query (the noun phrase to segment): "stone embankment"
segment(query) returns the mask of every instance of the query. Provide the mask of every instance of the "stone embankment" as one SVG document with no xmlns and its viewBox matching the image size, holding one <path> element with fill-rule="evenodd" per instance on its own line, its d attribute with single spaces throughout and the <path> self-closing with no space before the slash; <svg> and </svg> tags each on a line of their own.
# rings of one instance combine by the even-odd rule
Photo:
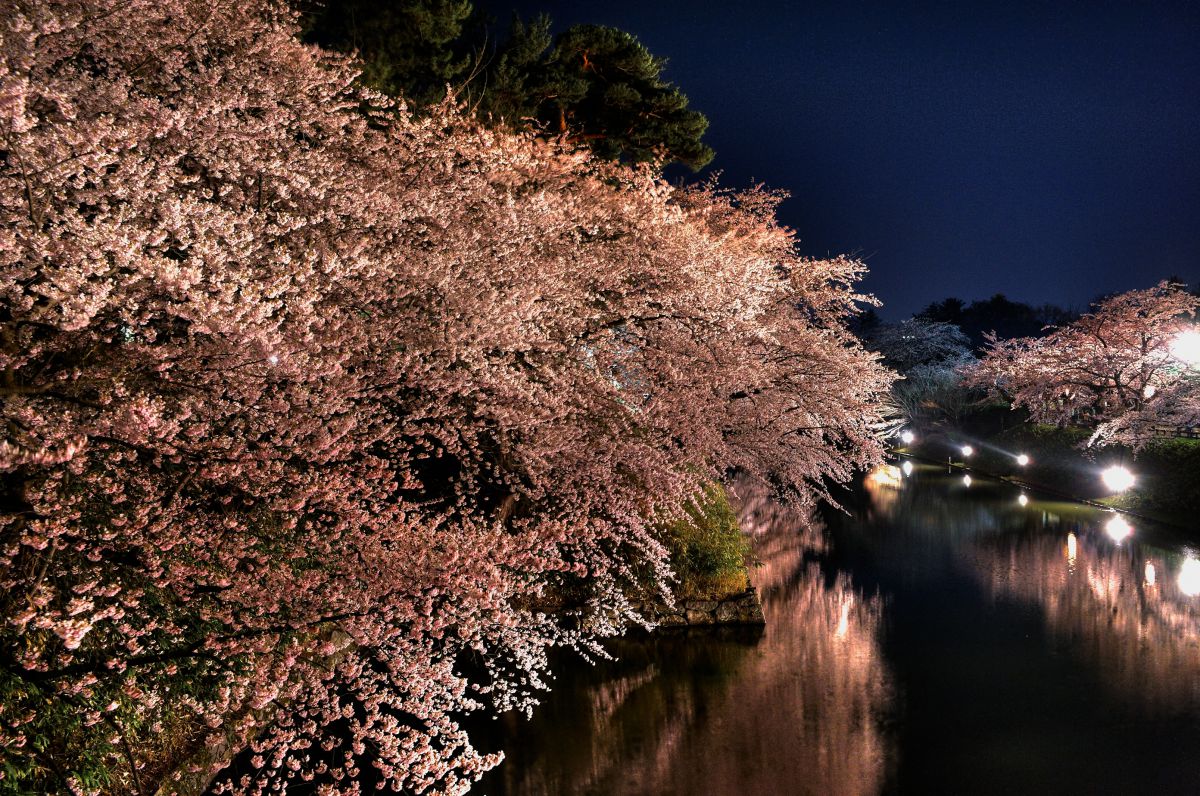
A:
<svg viewBox="0 0 1200 796">
<path fill-rule="evenodd" d="M 653 619 L 660 628 L 675 627 L 693 627 L 719 625 L 765 625 L 760 598 L 753 586 L 743 592 L 718 600 L 680 600 L 672 607 L 659 604 L 649 604 L 642 606 L 643 614 Z"/>
</svg>

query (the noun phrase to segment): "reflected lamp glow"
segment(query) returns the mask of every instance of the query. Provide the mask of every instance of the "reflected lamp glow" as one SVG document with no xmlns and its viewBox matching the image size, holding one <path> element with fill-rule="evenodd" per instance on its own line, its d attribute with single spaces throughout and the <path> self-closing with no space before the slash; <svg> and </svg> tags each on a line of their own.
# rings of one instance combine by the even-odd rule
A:
<svg viewBox="0 0 1200 796">
<path fill-rule="evenodd" d="M 1126 490 L 1133 486 L 1135 479 L 1132 473 L 1124 467 L 1117 465 L 1106 468 L 1101 474 L 1101 478 L 1106 487 L 1111 491 L 1116 492 L 1121 492 Z"/>
<path fill-rule="evenodd" d="M 848 600 L 842 603 L 839 621 L 835 631 L 835 637 L 840 638 L 845 638 L 848 632 L 849 626 L 849 614 L 851 607 L 851 602 Z"/>
<path fill-rule="evenodd" d="M 901 441 L 906 445 L 913 443 L 915 439 L 915 434 L 910 430 L 904 430 L 900 435 Z"/>
<path fill-rule="evenodd" d="M 875 483 L 881 486 L 895 488 L 901 486 L 901 473 L 900 469 L 892 465 L 880 465 L 870 473 L 870 479 Z"/>
<path fill-rule="evenodd" d="M 1131 535 L 1133 531 L 1133 527 L 1119 514 L 1115 514 L 1108 521 L 1105 526 L 1105 530 L 1108 536 L 1115 542 L 1119 543 Z"/>
<path fill-rule="evenodd" d="M 1180 590 L 1185 596 L 1193 597 L 1200 594 L 1200 560 L 1189 557 L 1183 563 L 1177 581 Z"/>
<path fill-rule="evenodd" d="M 964 475 L 962 480 L 965 487 L 969 487 L 972 482 L 971 475 Z"/>
<path fill-rule="evenodd" d="M 1018 465 L 1023 467 L 1028 465 L 1030 462 L 1030 457 L 1023 453 L 1017 456 L 1016 459 Z"/>
<path fill-rule="evenodd" d="M 1077 538 L 1074 533 L 1068 533 L 1066 551 L 1069 564 L 1074 564 L 1077 554 Z"/>
<path fill-rule="evenodd" d="M 1168 345 L 1168 349 L 1172 357 L 1178 361 L 1190 366 L 1200 365 L 1200 330 L 1190 329 L 1177 334 Z"/>
<path fill-rule="evenodd" d="M 969 445 L 962 445 L 961 452 L 964 457 L 968 457 L 972 456 L 974 452 L 974 448 Z"/>
<path fill-rule="evenodd" d="M 1029 501 L 1028 497 L 1023 493 L 1018 496 L 1017 501 L 1019 505 L 1023 507 L 1028 505 Z"/>
<path fill-rule="evenodd" d="M 908 460 L 905 460 L 900 467 L 905 476 L 911 475 L 914 470 L 914 466 L 912 462 Z"/>
<path fill-rule="evenodd" d="M 1145 566 L 1145 582 L 1147 586 L 1154 586 L 1156 582 L 1156 567 L 1148 561 Z"/>
</svg>

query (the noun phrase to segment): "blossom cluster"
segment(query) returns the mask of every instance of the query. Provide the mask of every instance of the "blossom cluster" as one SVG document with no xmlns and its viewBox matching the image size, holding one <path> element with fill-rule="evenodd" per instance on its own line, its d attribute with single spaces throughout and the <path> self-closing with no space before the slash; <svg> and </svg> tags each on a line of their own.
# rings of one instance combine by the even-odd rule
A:
<svg viewBox="0 0 1200 796">
<path fill-rule="evenodd" d="M 1159 435 L 1200 424 L 1200 380 L 1196 376 L 1197 354 L 1190 343 L 1198 337 L 1193 323 L 1200 308 L 1200 297 L 1171 282 L 1163 282 L 1152 288 L 1127 292 L 1103 299 L 1077 321 L 1039 337 L 992 341 L 982 361 L 967 370 L 967 383 L 1007 396 L 1015 408 L 1025 408 L 1035 421 L 1064 425 L 1086 425 L 1095 429 L 1088 444 L 1125 444 L 1139 449 Z"/>
<path fill-rule="evenodd" d="M 872 430 L 890 374 L 845 331 L 862 265 L 849 259 L 806 260 L 774 217 L 777 194 L 670 186 L 649 169 L 599 162 L 567 145 L 487 129 L 450 103 L 417 116 L 356 85 L 353 62 L 299 42 L 293 15 L 268 0 L 3 0 L 0 4 L 0 517 L 0 752 L 34 791 L 121 792 L 272 792 L 306 781 L 337 794 L 369 787 L 461 793 L 498 758 L 476 751 L 454 717 L 468 711 L 528 708 L 544 685 L 548 646 L 582 647 L 639 619 L 630 596 L 639 589 L 669 589 L 670 568 L 653 519 L 675 511 L 704 483 L 734 469 L 772 479 L 811 501 L 881 452 Z"/>
</svg>

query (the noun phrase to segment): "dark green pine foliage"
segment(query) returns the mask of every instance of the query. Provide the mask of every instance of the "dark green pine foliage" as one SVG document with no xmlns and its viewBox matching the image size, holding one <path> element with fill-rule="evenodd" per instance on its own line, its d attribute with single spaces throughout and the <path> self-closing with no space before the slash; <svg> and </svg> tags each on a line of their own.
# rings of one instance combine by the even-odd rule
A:
<svg viewBox="0 0 1200 796">
<path fill-rule="evenodd" d="M 472 0 L 303 0 L 298 4 L 306 24 L 305 40 L 326 48 L 345 52 L 358 51 L 363 63 L 363 82 L 392 96 L 403 97 L 416 107 L 438 102 L 445 96 L 447 84 L 458 87 L 470 77 L 475 60 L 464 44 L 465 36 L 474 21 Z"/>
<path fill-rule="evenodd" d="M 553 91 L 545 82 L 540 65 L 554 41 L 551 32 L 552 20 L 543 13 L 527 24 L 514 14 L 508 38 L 496 53 L 487 72 L 485 85 L 470 88 L 479 93 L 478 107 L 494 118 L 514 127 L 523 127 L 537 123 L 538 107 L 553 96 Z"/>
<path fill-rule="evenodd" d="M 698 170 L 710 161 L 715 153 L 701 140 L 709 122 L 703 114 L 688 107 L 687 97 L 673 84 L 662 78 L 666 60 L 650 53 L 634 36 L 609 26 L 583 25 L 572 27 L 551 41 L 549 19 L 543 15 L 527 25 L 515 21 L 511 36 L 497 55 L 480 108 L 518 127 L 535 121 L 541 130 L 587 145 L 603 158 L 640 162 L 680 162 Z"/>
<path fill-rule="evenodd" d="M 514 19 L 508 39 L 489 56 L 493 40 L 470 0 L 294 0 L 305 22 L 306 40 L 332 50 L 360 53 L 364 82 L 390 95 L 404 98 L 414 111 L 444 99 L 447 85 L 471 108 L 494 123 L 556 136 L 590 148 L 602 158 L 632 162 L 683 163 L 696 170 L 707 164 L 715 153 L 701 140 L 709 123 L 703 114 L 689 108 L 686 96 L 662 75 L 667 61 L 650 53 L 634 36 L 611 27 L 588 25 L 572 27 L 554 38 L 549 17 L 542 15 L 527 23 Z"/>
</svg>

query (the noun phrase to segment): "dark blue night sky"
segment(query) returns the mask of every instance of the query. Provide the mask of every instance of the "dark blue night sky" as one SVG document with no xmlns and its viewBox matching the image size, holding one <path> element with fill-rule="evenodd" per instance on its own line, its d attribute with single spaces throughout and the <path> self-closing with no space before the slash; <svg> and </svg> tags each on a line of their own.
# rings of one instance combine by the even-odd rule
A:
<svg viewBox="0 0 1200 796">
<path fill-rule="evenodd" d="M 745 185 L 755 180 L 793 193 L 781 212 L 809 254 L 854 253 L 872 268 L 865 287 L 885 301 L 884 317 L 900 318 L 950 294 L 969 300 L 1000 293 L 1031 303 L 1051 302 L 1081 308 L 1100 293 L 1144 287 L 1173 274 L 1200 283 L 1200 3 L 946 3 L 902 4 L 826 3 L 569 2 L 480 0 L 476 4 L 506 23 L 515 7 L 526 17 L 545 10 L 559 29 L 582 22 L 612 25 L 636 34 L 651 51 L 670 60 L 668 75 L 712 121 L 706 140 L 715 149 L 724 184 Z"/>
</svg>

